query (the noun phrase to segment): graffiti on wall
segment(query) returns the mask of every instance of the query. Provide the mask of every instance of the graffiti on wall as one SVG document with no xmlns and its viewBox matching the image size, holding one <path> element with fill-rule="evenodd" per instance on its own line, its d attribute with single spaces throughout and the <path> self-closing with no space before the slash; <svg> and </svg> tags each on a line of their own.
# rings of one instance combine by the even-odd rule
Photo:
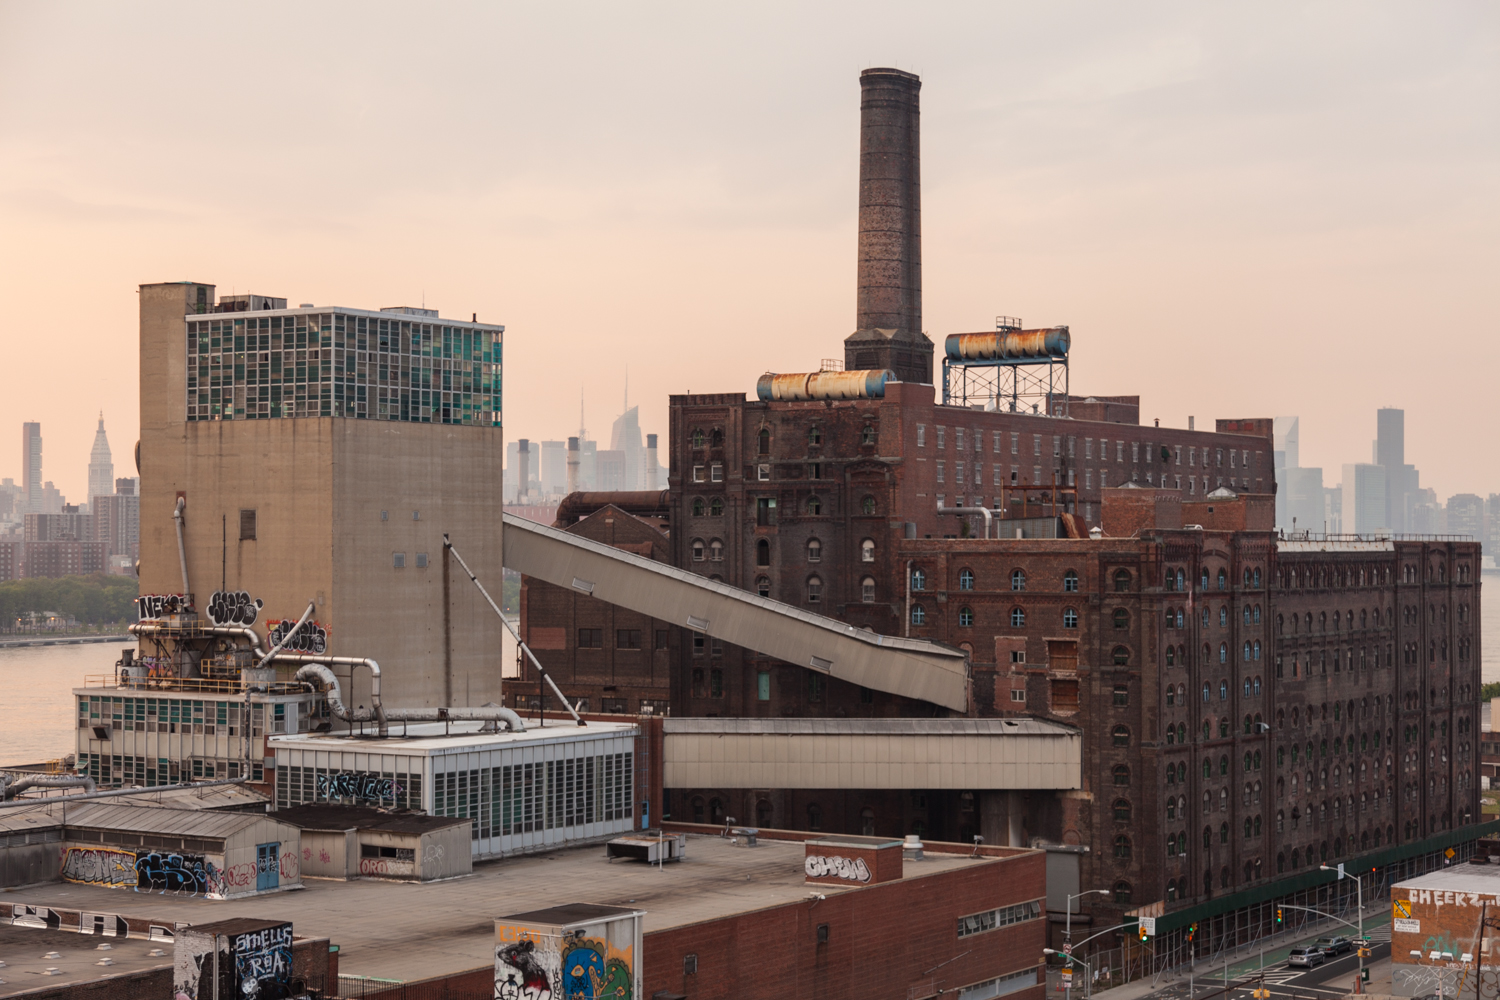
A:
<svg viewBox="0 0 1500 1000">
<path fill-rule="evenodd" d="M 394 802 L 395 796 L 404 790 L 391 778 L 372 772 L 335 772 L 318 774 L 316 793 L 318 799 L 350 799 L 363 802 Z"/>
<path fill-rule="evenodd" d="M 254 623 L 263 605 L 262 600 L 254 599 L 245 591 L 215 591 L 211 595 L 206 612 L 211 623 L 217 626 L 249 626 Z"/>
<path fill-rule="evenodd" d="M 215 968 L 223 970 L 229 967 L 228 940 L 224 937 L 184 928 L 174 942 L 173 1000 L 196 1000 L 221 995 L 233 996 L 233 984 L 222 982 L 215 984 L 213 974 Z M 222 988 L 215 990 L 216 984 Z"/>
<path fill-rule="evenodd" d="M 114 887 L 135 887 L 138 881 L 136 853 L 132 852 L 105 848 L 69 848 L 65 854 L 61 874 L 64 880 L 81 883 Z"/>
<path fill-rule="evenodd" d="M 136 600 L 138 618 L 142 620 L 158 619 L 166 615 L 189 613 L 195 610 L 192 594 L 148 594 L 139 596 Z"/>
<path fill-rule="evenodd" d="M 804 868 L 806 876 L 810 878 L 834 878 L 863 883 L 871 881 L 871 874 L 865 861 L 861 858 L 852 859 L 840 856 L 821 856 L 813 855 L 805 858 Z"/>
<path fill-rule="evenodd" d="M 190 895 L 208 895 L 213 893 L 219 881 L 212 865 L 203 855 L 151 851 L 137 853 L 135 865 L 137 876 L 136 889 L 144 891 L 162 893 L 178 893 Z"/>
<path fill-rule="evenodd" d="M 561 938 L 513 926 L 501 926 L 498 930 L 499 942 L 496 949 L 495 998 L 502 1000 L 632 1000 L 634 986 L 632 947 L 618 948 L 605 937 L 588 937 L 579 931 Z"/>
<path fill-rule="evenodd" d="M 278 926 L 232 935 L 230 943 L 238 989 L 237 996 L 249 1000 L 278 1000 L 291 996 L 290 983 L 292 972 L 292 925 L 287 923 Z"/>
<path fill-rule="evenodd" d="M 0 904 L 0 923 L 29 928 L 58 930 L 83 934 L 122 938 L 130 937 L 153 941 L 173 941 L 175 931 L 173 927 L 111 913 L 102 913 L 35 906 L 24 904 Z"/>
<path fill-rule="evenodd" d="M 331 629 L 315 621 L 308 621 L 300 628 L 283 649 L 289 652 L 299 652 L 317 654 L 327 653 L 329 636 Z M 268 634 L 267 639 L 270 646 L 274 647 L 286 638 L 296 624 L 296 620 L 283 620 L 267 619 Z"/>
</svg>

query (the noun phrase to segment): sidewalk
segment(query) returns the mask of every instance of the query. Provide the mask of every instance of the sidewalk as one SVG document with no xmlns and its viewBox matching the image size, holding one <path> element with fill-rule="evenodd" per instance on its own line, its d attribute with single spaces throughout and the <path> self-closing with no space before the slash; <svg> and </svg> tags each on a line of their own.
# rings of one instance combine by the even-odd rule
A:
<svg viewBox="0 0 1500 1000">
<path fill-rule="evenodd" d="M 1092 991 L 1092 1000 L 1135 1000 L 1165 991 L 1176 997 L 1187 998 L 1190 980 L 1195 995 L 1222 989 L 1225 979 L 1226 960 L 1222 957 L 1216 960 L 1204 959 L 1108 989 Z M 1287 968 L 1285 963 L 1291 949 L 1328 935 L 1355 936 L 1355 930 L 1326 919 L 1316 930 L 1306 930 L 1295 936 L 1274 936 L 1263 941 L 1265 951 L 1262 955 L 1260 942 L 1238 949 L 1227 957 L 1227 977 L 1230 984 L 1259 975 L 1262 970 L 1284 972 Z M 1389 941 L 1390 908 L 1381 902 L 1365 907 L 1364 933 L 1378 943 Z M 1049 998 L 1061 992 L 1057 985 L 1061 978 L 1056 969 L 1048 969 L 1047 990 Z M 1074 995 L 1079 1000 L 1084 996 L 1082 970 L 1075 977 Z M 1373 972 L 1370 987 L 1376 986 Z"/>
</svg>

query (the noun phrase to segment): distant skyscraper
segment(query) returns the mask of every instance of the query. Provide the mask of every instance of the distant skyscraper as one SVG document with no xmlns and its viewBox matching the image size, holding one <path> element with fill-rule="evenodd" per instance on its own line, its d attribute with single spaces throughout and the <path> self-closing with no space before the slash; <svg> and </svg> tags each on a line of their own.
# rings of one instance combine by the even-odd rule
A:
<svg viewBox="0 0 1500 1000">
<path fill-rule="evenodd" d="M 96 433 L 91 452 L 88 474 L 88 503 L 92 505 L 94 496 L 109 496 L 114 494 L 114 471 L 111 452 L 107 439 L 101 412 Z"/>
<path fill-rule="evenodd" d="M 1386 516 L 1387 493 L 1386 470 L 1384 466 L 1360 463 L 1343 465 L 1342 502 L 1342 532 L 1360 534 L 1373 533 L 1388 527 Z"/>
<path fill-rule="evenodd" d="M 541 441 L 540 446 L 540 460 L 539 473 L 540 487 L 544 496 L 564 493 L 566 481 L 566 441 Z"/>
<path fill-rule="evenodd" d="M 630 491 L 643 489 L 645 466 L 645 456 L 639 424 L 639 406 L 629 408 L 613 423 L 610 450 L 620 452 L 623 457 L 623 486 L 618 488 Z"/>
<path fill-rule="evenodd" d="M 24 422 L 22 430 L 22 476 L 21 487 L 22 513 L 41 511 L 43 501 L 42 448 L 41 426 L 39 422 Z"/>
<path fill-rule="evenodd" d="M 1282 530 L 1291 530 L 1293 516 L 1290 511 L 1289 485 L 1287 471 L 1299 466 L 1299 418 L 1295 416 L 1278 416 L 1273 419 L 1273 466 L 1277 483 L 1276 504 L 1276 523 Z M 1308 530 L 1311 526 L 1299 523 L 1298 530 Z"/>
<path fill-rule="evenodd" d="M 1482 542 L 1484 538 L 1485 517 L 1484 516 L 1485 506 L 1483 498 L 1474 494 L 1458 494 L 1449 498 L 1446 505 L 1447 521 L 1447 531 L 1451 533 L 1469 535 Z"/>
<path fill-rule="evenodd" d="M 1404 410 L 1393 408 L 1379 408 L 1377 412 L 1377 435 L 1373 449 L 1373 462 L 1385 469 L 1386 491 L 1385 525 L 1397 531 L 1410 530 L 1410 514 L 1419 485 L 1419 474 L 1414 467 L 1405 463 L 1404 452 Z"/>
</svg>

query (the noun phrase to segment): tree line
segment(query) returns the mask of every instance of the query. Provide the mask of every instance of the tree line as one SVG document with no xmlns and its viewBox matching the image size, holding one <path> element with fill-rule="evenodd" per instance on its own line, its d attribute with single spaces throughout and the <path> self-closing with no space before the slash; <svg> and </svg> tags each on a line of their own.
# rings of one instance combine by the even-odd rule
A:
<svg viewBox="0 0 1500 1000">
<path fill-rule="evenodd" d="M 97 574 L 89 576 L 25 579 L 0 582 L 0 628 L 15 629 L 17 620 L 31 612 L 56 612 L 71 616 L 81 623 L 93 625 L 134 621 L 138 582 L 134 577 Z"/>
</svg>

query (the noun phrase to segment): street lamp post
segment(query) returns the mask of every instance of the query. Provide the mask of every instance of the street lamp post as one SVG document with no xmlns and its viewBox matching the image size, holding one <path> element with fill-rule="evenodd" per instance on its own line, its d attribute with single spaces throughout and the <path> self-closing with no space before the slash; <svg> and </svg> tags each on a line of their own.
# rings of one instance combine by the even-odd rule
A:
<svg viewBox="0 0 1500 1000">
<path fill-rule="evenodd" d="M 1354 877 L 1356 882 L 1358 915 L 1357 916 L 1359 941 L 1356 948 L 1359 968 L 1358 981 L 1358 989 L 1363 993 L 1364 971 L 1363 961 L 1365 948 L 1363 929 L 1362 878 L 1361 873 L 1355 873 Z M 1340 879 L 1346 876 L 1342 863 L 1336 870 L 1325 864 L 1320 864 L 1320 869 L 1327 871 L 1337 870 Z"/>
<path fill-rule="evenodd" d="M 1086 889 L 1082 892 L 1074 892 L 1068 896 L 1068 912 L 1064 920 L 1064 928 L 1062 928 L 1062 940 L 1064 940 L 1064 953 L 1069 958 L 1073 958 L 1073 902 L 1096 892 L 1101 895 L 1110 895 L 1109 889 Z M 1065 996 L 1073 996 L 1073 985 L 1069 984 Z M 1049 954 L 1056 954 L 1056 952 L 1049 952 Z"/>
<path fill-rule="evenodd" d="M 1060 953 L 1053 949 L 1043 948 L 1043 955 L 1055 955 L 1062 954 L 1069 964 L 1076 963 L 1082 965 L 1085 969 L 1085 997 L 1091 996 L 1091 986 L 1092 972 L 1090 964 L 1084 960 L 1078 959 L 1069 952 Z M 1070 983 L 1067 989 L 1071 989 Z"/>
</svg>

